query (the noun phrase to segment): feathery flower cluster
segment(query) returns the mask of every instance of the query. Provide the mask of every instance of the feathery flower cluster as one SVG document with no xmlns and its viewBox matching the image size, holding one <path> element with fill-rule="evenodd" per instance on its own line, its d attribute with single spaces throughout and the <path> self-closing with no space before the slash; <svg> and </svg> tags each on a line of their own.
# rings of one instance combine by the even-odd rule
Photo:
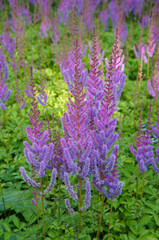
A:
<svg viewBox="0 0 159 240">
<path fill-rule="evenodd" d="M 118 103 L 119 100 L 125 83 L 126 76 L 124 73 L 124 65 L 123 63 L 124 59 L 124 55 L 122 55 L 122 51 L 120 48 L 121 42 L 120 44 L 119 37 L 119 30 L 117 26 L 115 33 L 115 40 L 111 57 L 111 62 L 110 60 L 111 65 L 110 67 L 108 61 L 107 57 L 105 60 L 107 69 L 107 78 L 108 80 L 109 76 L 111 70 L 111 90 L 113 94 L 114 102 Z"/>
<path fill-rule="evenodd" d="M 159 147 L 157 147 L 156 152 L 156 157 L 152 164 L 154 171 L 159 174 L 159 165 L 156 164 L 159 164 Z M 155 128 L 155 125 L 152 125 L 152 131 L 155 136 L 155 137 L 159 139 L 159 113 L 158 111 L 157 121 L 155 121 L 156 126 Z"/>
<path fill-rule="evenodd" d="M 70 68 L 71 73 L 70 76 L 70 80 L 68 83 L 71 93 L 74 99 L 74 103 L 69 97 L 69 104 L 67 104 L 68 111 L 61 120 L 63 125 L 64 135 L 61 139 L 61 143 L 63 151 L 64 175 L 65 184 L 70 196 L 77 201 L 78 197 L 76 192 L 70 184 L 69 179 L 68 173 L 70 173 L 77 176 L 79 183 L 79 187 L 81 188 L 86 184 L 84 184 L 87 179 L 86 188 L 86 194 L 84 204 L 84 208 L 81 208 L 81 211 L 87 208 L 90 204 L 91 194 L 89 190 L 88 178 L 90 174 L 90 161 L 89 157 L 92 147 L 92 143 L 91 139 L 90 134 L 87 134 L 89 129 L 88 101 L 85 101 L 86 93 L 83 92 L 83 89 L 86 83 L 87 77 L 86 71 L 83 71 L 84 66 L 81 62 L 82 56 L 82 48 L 79 43 L 76 33 L 75 35 L 73 46 L 73 51 L 70 60 L 72 63 L 72 68 Z M 66 72 L 63 71 L 64 75 Z"/>
<path fill-rule="evenodd" d="M 154 99 L 156 101 L 158 100 L 159 92 L 159 46 L 157 50 L 157 55 L 154 68 L 153 73 L 152 80 L 152 84 L 150 80 L 148 80 L 148 89 L 149 93 Z"/>
<path fill-rule="evenodd" d="M 46 143 L 48 139 L 49 135 L 48 131 L 43 132 L 42 128 L 43 126 L 43 121 L 39 123 L 38 122 L 38 117 L 40 113 L 40 112 L 37 108 L 36 95 L 36 91 L 34 87 L 33 74 L 32 69 L 32 65 L 31 67 L 31 88 L 32 100 L 31 105 L 32 105 L 31 109 L 30 109 L 32 113 L 27 115 L 30 117 L 30 122 L 32 126 L 32 128 L 28 127 L 26 129 L 28 139 L 32 142 L 32 146 L 26 141 L 24 141 L 25 148 L 24 151 L 26 157 L 33 170 L 33 171 L 37 171 L 37 176 L 40 178 L 44 177 L 45 173 L 45 169 L 49 169 L 49 170 L 53 169 L 52 171 L 52 175 L 51 182 L 47 189 L 46 188 L 46 193 L 48 193 L 52 188 L 54 186 L 57 173 L 56 169 L 51 166 L 50 163 L 51 159 L 53 155 L 53 143 L 49 143 L 49 144 Z M 33 186 L 31 181 L 29 177 L 28 178 L 25 172 L 21 167 L 21 172 L 23 177 L 29 184 Z M 34 178 L 33 181 L 34 183 Z"/>
<path fill-rule="evenodd" d="M 134 149 L 132 144 L 130 145 L 130 149 L 132 153 L 136 158 L 137 162 L 138 161 L 140 172 L 143 173 L 147 170 L 147 166 L 148 166 L 154 162 L 154 153 L 152 149 L 153 149 L 150 132 L 151 134 L 150 126 L 151 110 L 151 106 L 150 104 L 148 119 L 146 128 L 145 133 L 143 132 L 142 125 L 142 112 L 143 106 L 141 103 L 140 117 L 138 129 L 139 129 L 138 133 L 138 137 L 135 138 L 135 144 L 137 148 L 137 151 Z"/>
<path fill-rule="evenodd" d="M 0 108 L 4 110 L 6 110 L 5 102 L 8 100 L 11 94 L 11 89 L 8 90 L 8 92 L 7 92 L 8 84 L 4 83 L 7 81 L 8 77 L 8 65 L 6 61 L 5 60 L 5 56 L 2 51 L 2 49 L 0 49 Z"/>
<path fill-rule="evenodd" d="M 135 44 L 133 47 L 134 53 L 137 58 L 142 59 L 146 64 L 148 60 L 147 59 L 146 54 L 145 56 L 146 45 L 142 45 L 140 42 L 137 46 L 138 50 L 138 52 L 137 52 Z"/>
<path fill-rule="evenodd" d="M 4 34 L 2 36 L 2 44 L 5 49 L 9 54 L 9 57 L 12 59 L 14 56 L 16 44 L 15 46 L 15 39 L 14 37 L 12 41 L 12 39 L 8 32 L 4 32 Z"/>
</svg>

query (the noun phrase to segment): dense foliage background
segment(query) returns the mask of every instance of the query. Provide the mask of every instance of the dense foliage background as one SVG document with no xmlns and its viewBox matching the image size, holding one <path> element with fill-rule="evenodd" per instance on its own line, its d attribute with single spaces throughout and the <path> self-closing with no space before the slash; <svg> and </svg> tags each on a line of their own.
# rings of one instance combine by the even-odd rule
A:
<svg viewBox="0 0 159 240">
<path fill-rule="evenodd" d="M 19 167 L 23 166 L 31 177 L 31 167 L 28 163 L 24 154 L 24 141 L 27 141 L 26 127 L 31 125 L 27 114 L 30 113 L 31 99 L 23 91 L 26 87 L 26 79 L 30 85 L 30 67 L 32 65 L 34 84 L 37 88 L 38 95 L 43 87 L 48 99 L 46 105 L 37 104 L 40 111 L 39 119 L 44 121 L 44 128 L 47 127 L 46 115 L 51 122 L 53 112 L 55 121 L 55 130 L 59 130 L 63 137 L 63 132 L 60 119 L 67 110 L 66 104 L 69 96 L 73 99 L 60 70 L 60 65 L 64 58 L 71 49 L 71 29 L 73 20 L 71 9 L 66 9 L 70 18 L 67 22 L 57 21 L 59 4 L 63 2 L 65 8 L 67 4 L 63 1 L 39 1 L 1 1 L 0 20 L 0 48 L 5 56 L 5 60 L 8 64 L 8 71 L 9 75 L 7 81 L 8 87 L 11 91 L 11 95 L 5 104 L 6 110 L 0 109 L 0 206 L 0 239 L 10 240 L 31 239 L 61 239 L 74 239 L 95 240 L 99 223 L 102 201 L 102 193 L 92 186 L 91 206 L 82 213 L 82 229 L 80 233 L 78 226 L 78 204 L 71 200 L 71 204 L 77 214 L 74 218 L 68 211 L 63 200 L 69 196 L 63 180 L 61 178 L 60 215 L 58 210 L 59 198 L 59 179 L 56 179 L 55 185 L 51 192 L 44 198 L 45 234 L 44 238 L 41 198 L 36 206 L 32 204 L 33 194 L 33 187 L 29 186 L 22 178 Z M 159 240 L 159 189 L 158 176 L 150 165 L 145 173 L 144 188 L 143 187 L 143 174 L 138 172 L 138 164 L 130 149 L 130 144 L 134 144 L 134 138 L 137 134 L 140 114 L 140 106 L 143 102 L 143 118 L 142 126 L 144 131 L 147 123 L 150 101 L 152 105 L 151 126 L 157 120 L 158 108 L 158 101 L 152 97 L 147 89 L 147 81 L 151 78 L 157 57 L 157 41 L 155 41 L 156 46 L 153 56 L 149 60 L 149 65 L 134 55 L 133 46 L 141 43 L 145 45 L 150 37 L 150 28 L 153 17 L 152 12 L 155 3 L 151 1 L 139 1 L 143 3 L 142 14 L 131 12 L 121 20 L 127 24 L 127 34 L 125 43 L 121 38 L 125 67 L 126 80 L 118 106 L 118 110 L 114 112 L 113 117 L 117 117 L 117 125 L 115 131 L 120 134 L 116 144 L 119 144 L 118 165 L 119 178 L 124 184 L 122 192 L 114 201 L 104 198 L 103 215 L 100 230 L 100 239 L 108 239 L 108 231 L 110 240 L 116 239 L 127 240 Z M 114 30 L 110 17 L 108 21 L 108 27 L 106 31 L 98 17 L 103 9 L 107 9 L 111 1 L 100 2 L 94 10 L 92 22 L 89 29 L 84 27 L 85 20 L 81 20 L 82 13 L 76 15 L 76 21 L 81 30 L 80 41 L 87 45 L 92 39 L 92 25 L 96 25 L 96 33 L 100 46 L 105 52 L 104 57 L 109 59 L 114 41 Z M 40 30 L 42 21 L 46 16 L 41 10 L 42 2 L 48 3 L 51 27 L 46 30 L 46 37 L 44 31 Z M 10 54 L 5 48 L 3 43 L 5 31 L 15 40 L 16 44 L 13 58 Z M 92 53 L 88 48 L 84 58 L 85 68 L 90 69 L 90 60 L 88 55 Z M 147 26 L 139 25 L 138 21 L 148 15 L 151 19 Z M 43 189 L 47 187 L 51 177 L 49 170 L 43 179 Z M 156 150 L 159 141 L 151 131 L 152 144 Z M 50 33 L 55 39 L 56 27 L 60 30 L 60 38 L 56 41 L 52 42 Z M 100 67 L 103 72 L 104 79 L 106 83 L 106 70 L 104 59 Z M 14 96 L 18 93 L 23 95 L 23 101 L 19 104 Z M 73 186 L 77 181 L 74 175 L 69 179 Z M 23 110 L 19 108 L 26 96 L 26 104 Z M 30 15 L 24 14 L 24 8 L 28 10 Z M 139 86 L 139 74 L 142 74 L 141 81 Z M 38 221 L 37 218 L 37 205 L 38 209 Z"/>
</svg>

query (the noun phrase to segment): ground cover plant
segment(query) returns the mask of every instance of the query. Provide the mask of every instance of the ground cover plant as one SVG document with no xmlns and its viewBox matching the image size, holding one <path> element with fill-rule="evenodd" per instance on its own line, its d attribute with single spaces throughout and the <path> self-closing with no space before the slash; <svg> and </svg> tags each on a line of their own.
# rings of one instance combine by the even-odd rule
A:
<svg viewBox="0 0 159 240">
<path fill-rule="evenodd" d="M 159 106 L 158 102 L 159 92 L 159 1 L 141 0 L 137 1 L 133 0 L 62 0 L 58 1 L 52 0 L 10 0 L 6 1 L 0 0 L 0 167 L 0 239 L 9 240 L 31 239 L 46 240 L 52 239 L 67 240 L 79 239 L 140 240 L 159 240 L 159 182 L 158 178 L 159 170 Z"/>
</svg>

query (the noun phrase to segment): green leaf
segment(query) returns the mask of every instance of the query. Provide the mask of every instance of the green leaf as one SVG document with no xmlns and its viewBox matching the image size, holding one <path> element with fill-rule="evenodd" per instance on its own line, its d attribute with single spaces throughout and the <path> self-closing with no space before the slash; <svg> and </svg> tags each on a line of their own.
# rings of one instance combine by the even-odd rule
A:
<svg viewBox="0 0 159 240">
<path fill-rule="evenodd" d="M 3 222 L 3 226 L 4 228 L 7 232 L 11 232 L 11 229 L 9 223 Z"/>
<path fill-rule="evenodd" d="M 33 214 L 33 212 L 27 210 L 23 212 L 23 215 L 26 221 L 29 221 L 31 217 Z"/>
<path fill-rule="evenodd" d="M 52 230 L 48 232 L 48 235 L 54 239 L 54 238 L 59 236 L 60 234 L 60 232 L 56 231 L 58 230 L 53 229 Z"/>
<path fill-rule="evenodd" d="M 0 237 L 1 237 L 3 233 L 3 229 L 1 225 L 0 227 Z"/>
<path fill-rule="evenodd" d="M 13 234 L 9 232 L 5 232 L 4 235 L 4 240 L 9 240 L 12 235 Z"/>
<path fill-rule="evenodd" d="M 137 223 L 129 226 L 132 232 L 136 235 L 140 235 L 145 229 L 141 224 L 139 224 L 136 222 Z"/>
<path fill-rule="evenodd" d="M 14 225 L 18 228 L 20 227 L 20 223 L 19 218 L 14 215 L 12 220 L 13 220 Z"/>
<path fill-rule="evenodd" d="M 90 235 L 86 235 L 80 234 L 78 237 L 78 239 L 91 240 L 91 239 Z"/>
<path fill-rule="evenodd" d="M 159 214 L 155 214 L 154 217 L 155 220 L 157 225 L 159 226 Z"/>
</svg>

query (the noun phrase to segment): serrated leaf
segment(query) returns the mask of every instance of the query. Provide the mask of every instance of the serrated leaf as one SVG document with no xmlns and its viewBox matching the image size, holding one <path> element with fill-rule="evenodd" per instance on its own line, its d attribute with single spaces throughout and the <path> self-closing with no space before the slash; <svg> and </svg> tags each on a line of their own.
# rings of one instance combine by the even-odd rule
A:
<svg viewBox="0 0 159 240">
<path fill-rule="evenodd" d="M 5 232 L 4 235 L 4 240 L 9 240 L 12 235 L 13 234 L 9 232 Z"/>
<path fill-rule="evenodd" d="M 157 225 L 159 226 L 159 214 L 155 214 L 154 217 L 155 220 Z"/>
<path fill-rule="evenodd" d="M 1 237 L 3 233 L 3 229 L 1 225 L 0 227 L 0 237 Z"/>
<path fill-rule="evenodd" d="M 18 228 L 20 227 L 20 223 L 19 218 L 14 215 L 12 220 L 15 226 Z"/>
<path fill-rule="evenodd" d="M 137 235 L 139 235 L 146 229 L 142 226 L 144 225 L 138 224 L 136 221 L 136 224 L 130 225 L 129 226 L 129 227 L 134 234 Z"/>
<path fill-rule="evenodd" d="M 3 222 L 3 226 L 4 228 L 7 232 L 11 232 L 11 229 L 9 223 Z"/>
</svg>

